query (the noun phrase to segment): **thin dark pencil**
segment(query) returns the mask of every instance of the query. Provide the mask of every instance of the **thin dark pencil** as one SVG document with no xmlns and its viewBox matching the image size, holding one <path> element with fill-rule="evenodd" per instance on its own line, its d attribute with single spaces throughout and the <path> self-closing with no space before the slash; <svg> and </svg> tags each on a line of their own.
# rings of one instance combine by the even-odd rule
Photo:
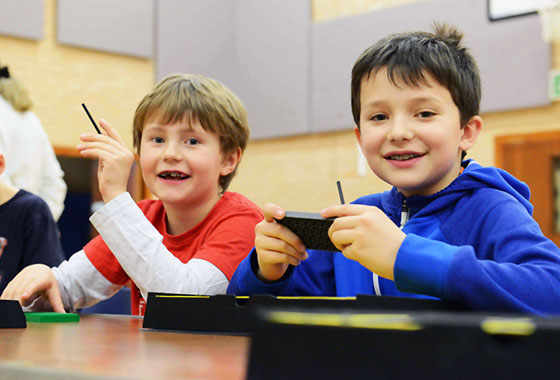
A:
<svg viewBox="0 0 560 380">
<path fill-rule="evenodd" d="M 341 204 L 345 204 L 345 203 L 342 190 L 341 183 L 338 179 L 337 183 L 338 191 Z"/>
<path fill-rule="evenodd" d="M 98 134 L 102 134 L 96 123 L 91 115 L 89 111 L 84 103 L 82 103 L 82 106 L 86 113 L 92 123 L 94 127 L 98 133 Z"/>
</svg>

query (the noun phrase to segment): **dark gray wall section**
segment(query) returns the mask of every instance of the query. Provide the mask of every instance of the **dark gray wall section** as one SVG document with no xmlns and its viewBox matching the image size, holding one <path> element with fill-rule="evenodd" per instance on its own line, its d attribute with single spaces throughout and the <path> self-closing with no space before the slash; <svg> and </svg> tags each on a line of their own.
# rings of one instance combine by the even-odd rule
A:
<svg viewBox="0 0 560 380">
<path fill-rule="evenodd" d="M 22 38 L 35 40 L 39 40 L 43 38 L 44 16 L 44 0 L 0 0 L 0 34 Z"/>
<path fill-rule="evenodd" d="M 235 15 L 236 5 L 235 1 L 227 0 L 156 0 L 156 51 L 155 56 L 157 81 L 172 73 L 194 73 L 206 75 L 220 80 L 228 86 L 233 86 L 237 67 L 235 49 Z"/>
<path fill-rule="evenodd" d="M 415 30 L 430 30 L 432 21 L 452 23 L 465 32 L 464 44 L 469 47 L 480 68 L 483 88 L 482 111 L 487 112 L 532 107 L 549 104 L 547 96 L 547 77 L 550 66 L 550 46 L 542 40 L 540 20 L 536 15 L 493 22 L 487 21 L 486 0 L 433 0 L 315 24 L 312 28 L 311 80 L 312 118 L 311 126 L 314 133 L 348 128 L 353 125 L 350 104 L 350 88 L 351 68 L 361 52 L 386 34 Z"/>
<path fill-rule="evenodd" d="M 522 17 L 502 20 L 486 24 L 486 34 L 481 30 L 473 34 L 472 43 L 472 52 L 479 64 L 482 78 L 482 103 L 481 107 L 483 112 L 492 112 L 543 106 L 550 104 L 548 97 L 548 74 L 551 68 L 550 45 L 542 39 L 542 30 L 539 16 L 535 14 Z"/>
<path fill-rule="evenodd" d="M 80 47 L 140 57 L 150 58 L 153 54 L 153 0 L 57 0 L 57 38 L 60 43 Z"/>
<path fill-rule="evenodd" d="M 310 10 L 309 2 L 300 0 L 156 0 L 157 16 L 157 30 L 156 73 L 158 80 L 171 73 L 178 72 L 191 72 L 206 75 L 219 80 L 232 89 L 243 101 L 247 109 L 253 138 L 284 136 L 309 132 L 308 119 L 308 82 Z"/>
<path fill-rule="evenodd" d="M 309 132 L 307 117 L 309 89 L 308 79 L 310 11 L 309 2 L 300 0 L 238 0 L 236 31 L 239 71 L 237 91 L 246 104 L 248 110 L 254 138 L 265 137 L 283 136 Z"/>
</svg>

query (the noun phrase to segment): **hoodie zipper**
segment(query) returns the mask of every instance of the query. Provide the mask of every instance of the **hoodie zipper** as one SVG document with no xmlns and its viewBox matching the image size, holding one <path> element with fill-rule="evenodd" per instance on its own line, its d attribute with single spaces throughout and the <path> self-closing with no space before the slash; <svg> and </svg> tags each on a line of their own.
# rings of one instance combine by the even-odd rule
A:
<svg viewBox="0 0 560 380">
<path fill-rule="evenodd" d="M 402 230 L 409 219 L 409 209 L 407 204 L 406 203 L 406 199 L 404 199 L 403 202 L 401 212 L 400 229 Z"/>
<path fill-rule="evenodd" d="M 400 229 L 402 230 L 407 222 L 408 222 L 410 215 L 409 209 L 407 204 L 406 203 L 406 199 L 404 199 L 402 205 L 401 212 Z M 381 295 L 380 287 L 379 282 L 379 277 L 377 274 L 373 273 L 373 283 L 374 291 L 376 295 Z"/>
</svg>

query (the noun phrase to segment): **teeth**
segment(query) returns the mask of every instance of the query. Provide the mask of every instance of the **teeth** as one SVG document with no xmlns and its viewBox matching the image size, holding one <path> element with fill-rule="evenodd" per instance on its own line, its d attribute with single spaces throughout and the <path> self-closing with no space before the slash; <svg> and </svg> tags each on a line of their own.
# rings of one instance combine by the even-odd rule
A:
<svg viewBox="0 0 560 380">
<path fill-rule="evenodd" d="M 186 178 L 189 176 L 180 173 L 172 172 L 167 172 L 169 173 L 164 173 L 160 174 L 161 177 L 168 178 L 173 178 L 173 179 L 177 178 L 181 179 Z"/>
<path fill-rule="evenodd" d="M 414 154 L 410 153 L 411 154 L 395 155 L 391 155 L 389 158 L 393 160 L 395 160 L 402 161 L 411 159 L 419 156 L 418 154 Z"/>
</svg>

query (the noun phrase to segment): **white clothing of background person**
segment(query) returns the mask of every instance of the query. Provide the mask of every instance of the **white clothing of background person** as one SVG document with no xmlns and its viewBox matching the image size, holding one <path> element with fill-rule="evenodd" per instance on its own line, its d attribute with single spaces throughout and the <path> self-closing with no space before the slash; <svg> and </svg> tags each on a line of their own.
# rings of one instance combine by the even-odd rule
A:
<svg viewBox="0 0 560 380">
<path fill-rule="evenodd" d="M 0 178 L 12 186 L 26 190 L 40 196 L 48 205 L 55 220 L 58 220 L 64 208 L 64 200 L 66 196 L 67 186 L 63 178 L 64 175 L 47 135 L 37 115 L 29 109 L 19 113 L 5 97 L 7 93 L 14 92 L 11 88 L 6 91 L 7 85 L 11 86 L 14 79 L 6 76 L 0 78 L 0 141 L 7 163 L 5 171 Z M 23 86 L 19 82 L 17 86 Z"/>
</svg>

